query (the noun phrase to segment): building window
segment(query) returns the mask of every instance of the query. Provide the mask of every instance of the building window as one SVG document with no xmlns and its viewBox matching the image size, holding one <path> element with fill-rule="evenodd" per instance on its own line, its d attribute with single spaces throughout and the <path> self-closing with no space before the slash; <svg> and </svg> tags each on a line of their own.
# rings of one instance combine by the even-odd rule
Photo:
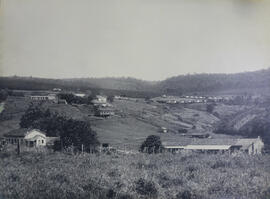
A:
<svg viewBox="0 0 270 199">
<path fill-rule="evenodd" d="M 44 144 L 44 140 L 42 140 L 42 144 Z"/>
</svg>

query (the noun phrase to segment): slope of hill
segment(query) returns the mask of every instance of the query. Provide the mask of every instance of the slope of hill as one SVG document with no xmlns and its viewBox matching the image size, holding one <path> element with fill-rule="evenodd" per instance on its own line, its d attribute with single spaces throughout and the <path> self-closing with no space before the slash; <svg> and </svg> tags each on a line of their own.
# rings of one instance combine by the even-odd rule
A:
<svg viewBox="0 0 270 199">
<path fill-rule="evenodd" d="M 155 82 L 144 81 L 133 78 L 84 78 L 62 79 L 48 79 L 44 78 L 24 77 L 20 77 L 15 76 L 11 77 L 0 77 L 0 88 L 4 88 L 22 90 L 50 90 L 54 88 L 60 88 L 68 90 L 86 90 L 91 89 L 91 90 L 95 89 L 112 90 L 135 91 L 141 92 L 142 91 L 154 92 L 157 91 Z"/>
<path fill-rule="evenodd" d="M 115 92 L 116 90 L 125 91 L 142 92 L 161 93 L 179 95 L 186 93 L 196 92 L 200 93 L 213 92 L 241 93 L 245 92 L 270 93 L 270 69 L 260 70 L 253 72 L 246 72 L 234 74 L 204 74 L 182 75 L 169 78 L 163 81 L 156 82 L 146 81 L 130 78 L 84 78 L 62 79 L 50 79 L 26 77 L 0 77 L 0 88 L 4 88 L 24 90 L 46 90 L 58 87 L 65 89 L 78 89 L 83 90 L 92 89 L 102 89 L 106 92 Z"/>
<path fill-rule="evenodd" d="M 112 77 L 108 78 L 78 78 L 68 79 L 64 79 L 64 82 L 72 82 L 76 84 L 91 85 L 94 87 L 106 89 L 126 90 L 139 91 L 151 91 L 156 90 L 156 86 L 157 82 L 145 81 L 129 77 L 127 78 L 121 77 L 123 78 L 115 78 Z"/>
<path fill-rule="evenodd" d="M 265 90 L 269 91 L 270 83 L 270 67 L 269 69 L 252 72 L 246 72 L 234 74 L 205 74 L 183 75 L 169 78 L 161 82 L 160 82 L 159 86 L 160 90 L 166 93 L 175 94 L 185 93 L 190 92 L 211 92 L 230 91 L 239 92 L 248 91 L 252 91 L 257 90 L 255 91 Z"/>
</svg>

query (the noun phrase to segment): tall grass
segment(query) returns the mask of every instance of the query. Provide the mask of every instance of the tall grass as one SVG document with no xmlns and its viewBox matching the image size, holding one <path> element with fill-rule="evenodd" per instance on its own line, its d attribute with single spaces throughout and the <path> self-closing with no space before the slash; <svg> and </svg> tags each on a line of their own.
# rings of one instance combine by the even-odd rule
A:
<svg viewBox="0 0 270 199">
<path fill-rule="evenodd" d="M 148 154 L 135 154 L 125 155 L 113 154 L 109 155 L 103 154 L 90 154 L 72 155 L 63 153 L 41 152 L 36 151 L 34 152 L 24 152 L 19 155 L 10 152 L 0 153 L 0 198 L 18 198 L 22 199 L 41 198 L 127 198 L 153 198 L 192 199 L 196 198 L 205 199 L 222 199 L 227 198 L 234 199 L 267 199 L 270 195 L 270 156 L 249 156 L 244 154 L 233 156 L 226 154 L 215 154 L 211 155 L 201 154 L 174 154 L 166 153 L 154 155 Z"/>
</svg>

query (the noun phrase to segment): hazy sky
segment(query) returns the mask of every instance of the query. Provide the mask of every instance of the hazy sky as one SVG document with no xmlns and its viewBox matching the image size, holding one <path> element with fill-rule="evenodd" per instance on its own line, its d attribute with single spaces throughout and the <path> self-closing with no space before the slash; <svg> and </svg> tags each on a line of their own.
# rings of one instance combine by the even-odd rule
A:
<svg viewBox="0 0 270 199">
<path fill-rule="evenodd" d="M 224 72 L 228 73 L 257 70 L 270 67 L 270 0 L 265 0 L 1 0 L 1 25 L 0 46 L 1 50 L 0 75 L 15 75 L 61 78 L 66 77 L 86 77 L 129 76 L 149 80 L 159 80 L 180 74 L 205 72 L 210 73 Z"/>
</svg>

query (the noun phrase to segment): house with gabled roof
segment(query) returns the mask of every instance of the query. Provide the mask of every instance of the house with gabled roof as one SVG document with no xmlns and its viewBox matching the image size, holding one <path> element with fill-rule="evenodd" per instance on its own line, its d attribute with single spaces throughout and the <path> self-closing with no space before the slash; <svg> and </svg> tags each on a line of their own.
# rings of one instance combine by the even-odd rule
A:
<svg viewBox="0 0 270 199">
<path fill-rule="evenodd" d="M 45 133 L 37 129 L 32 129 L 20 128 L 22 129 L 17 129 L 13 130 L 8 133 L 4 134 L 4 140 L 6 144 L 22 144 L 29 147 L 37 147 L 51 145 L 52 143 L 53 142 L 59 139 L 58 137 L 47 137 Z"/>
<path fill-rule="evenodd" d="M 251 155 L 260 154 L 261 154 L 264 146 L 263 140 L 259 137 L 257 138 L 253 138 L 231 139 L 214 139 L 208 138 L 204 139 L 184 138 L 183 138 L 178 141 L 167 141 L 162 143 L 164 147 L 167 151 L 173 152 L 177 152 L 181 150 L 187 150 L 201 152 L 223 152 L 227 151 L 229 152 L 240 151 L 245 152 Z"/>
</svg>

